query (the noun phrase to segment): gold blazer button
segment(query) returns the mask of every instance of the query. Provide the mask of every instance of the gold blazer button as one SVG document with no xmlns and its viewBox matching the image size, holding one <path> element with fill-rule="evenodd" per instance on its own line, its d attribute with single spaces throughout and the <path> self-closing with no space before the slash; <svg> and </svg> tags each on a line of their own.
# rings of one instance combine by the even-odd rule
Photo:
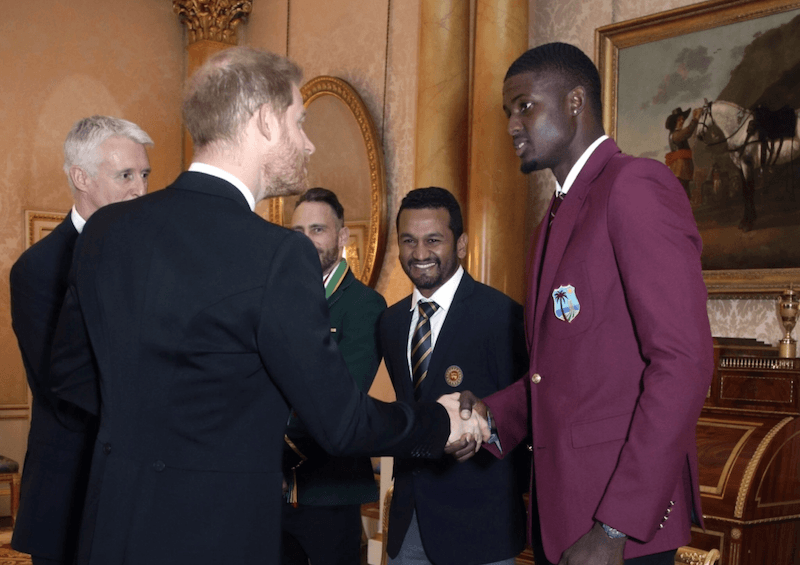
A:
<svg viewBox="0 0 800 565">
<path fill-rule="evenodd" d="M 534 373 L 531 378 L 531 381 L 535 384 L 537 384 L 541 382 L 542 378 L 540 374 L 536 373 Z"/>
</svg>

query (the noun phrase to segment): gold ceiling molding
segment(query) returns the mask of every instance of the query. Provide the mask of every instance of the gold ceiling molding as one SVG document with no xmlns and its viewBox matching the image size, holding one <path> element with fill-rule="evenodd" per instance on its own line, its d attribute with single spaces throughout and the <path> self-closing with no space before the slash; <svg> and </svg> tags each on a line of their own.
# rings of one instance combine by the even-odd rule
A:
<svg viewBox="0 0 800 565">
<path fill-rule="evenodd" d="M 189 44 L 202 40 L 210 40 L 235 45 L 237 41 L 236 29 L 241 22 L 246 21 L 252 10 L 252 2 L 245 0 L 173 0 L 173 11 L 179 16 L 181 23 L 185 24 L 190 33 Z"/>
</svg>

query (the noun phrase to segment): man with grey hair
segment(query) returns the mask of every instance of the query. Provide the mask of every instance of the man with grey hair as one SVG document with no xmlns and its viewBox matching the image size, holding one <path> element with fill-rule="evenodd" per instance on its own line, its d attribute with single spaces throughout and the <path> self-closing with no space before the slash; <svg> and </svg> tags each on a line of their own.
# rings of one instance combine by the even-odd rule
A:
<svg viewBox="0 0 800 565">
<path fill-rule="evenodd" d="M 194 142 L 194 163 L 169 187 L 139 199 L 105 208 L 93 217 L 77 245 L 70 284 L 54 343 L 53 389 L 62 398 L 100 416 L 79 549 L 79 564 L 158 564 L 279 563 L 283 435 L 291 405 L 319 444 L 334 455 L 378 454 L 429 457 L 441 456 L 446 441 L 487 430 L 485 420 L 461 421 L 455 396 L 417 405 L 380 403 L 357 389 L 332 338 L 320 263 L 314 245 L 302 234 L 271 224 L 253 213 L 256 202 L 266 197 L 301 193 L 306 187 L 305 163 L 315 149 L 302 129 L 305 112 L 299 88 L 301 70 L 285 57 L 236 46 L 213 56 L 191 77 L 183 103 L 184 119 Z"/>
<path fill-rule="evenodd" d="M 65 169 L 75 204 L 65 219 L 46 237 L 24 252 L 12 268 L 10 276 L 12 325 L 17 337 L 33 398 L 31 424 L 22 480 L 20 505 L 12 541 L 14 549 L 31 554 L 34 564 L 71 563 L 74 556 L 97 421 L 86 413 L 60 405 L 50 392 L 47 383 L 50 366 L 50 352 L 57 321 L 67 287 L 67 278 L 75 242 L 87 219 L 99 208 L 107 204 L 140 196 L 146 192 L 150 167 L 145 146 L 153 146 L 151 138 L 136 124 L 115 117 L 94 116 L 77 121 L 64 142 Z"/>
</svg>

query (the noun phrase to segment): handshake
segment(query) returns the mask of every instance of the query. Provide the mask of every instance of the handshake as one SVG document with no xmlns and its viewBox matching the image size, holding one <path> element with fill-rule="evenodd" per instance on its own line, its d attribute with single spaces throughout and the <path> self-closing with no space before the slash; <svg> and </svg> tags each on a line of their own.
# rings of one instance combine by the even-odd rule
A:
<svg viewBox="0 0 800 565">
<path fill-rule="evenodd" d="M 452 455 L 460 462 L 466 461 L 476 453 L 483 442 L 488 441 L 491 434 L 488 423 L 488 409 L 486 405 L 469 391 L 463 391 L 441 396 L 437 401 L 446 409 L 450 419 L 450 434 L 445 449 L 445 453 Z"/>
</svg>

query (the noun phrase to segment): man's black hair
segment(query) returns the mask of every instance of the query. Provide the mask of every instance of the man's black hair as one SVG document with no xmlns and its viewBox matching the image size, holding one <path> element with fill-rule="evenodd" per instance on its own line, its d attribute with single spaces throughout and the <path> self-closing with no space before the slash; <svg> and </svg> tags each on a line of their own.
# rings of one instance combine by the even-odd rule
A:
<svg viewBox="0 0 800 565">
<path fill-rule="evenodd" d="M 295 210 L 301 204 L 305 202 L 321 202 L 327 204 L 331 207 L 340 223 L 340 227 L 344 225 L 344 210 L 335 193 L 327 189 L 320 187 L 315 187 L 308 190 L 300 196 L 295 205 Z"/>
<path fill-rule="evenodd" d="M 595 111 L 598 118 L 602 117 L 601 86 L 599 72 L 590 58 L 578 48 L 569 44 L 556 42 L 541 45 L 525 52 L 512 63 L 507 72 L 504 80 L 519 74 L 529 72 L 551 72 L 560 76 L 564 82 L 566 88 L 571 89 L 581 85 L 586 91 L 587 99 Z"/>
<path fill-rule="evenodd" d="M 448 226 L 452 232 L 456 242 L 463 232 L 463 221 L 460 207 L 457 200 L 448 190 L 438 187 L 429 187 L 425 188 L 421 188 L 410 191 L 403 199 L 399 208 L 396 220 L 396 225 L 399 233 L 399 221 L 400 213 L 406 209 L 436 209 L 443 208 L 447 210 L 450 218 Z"/>
</svg>

